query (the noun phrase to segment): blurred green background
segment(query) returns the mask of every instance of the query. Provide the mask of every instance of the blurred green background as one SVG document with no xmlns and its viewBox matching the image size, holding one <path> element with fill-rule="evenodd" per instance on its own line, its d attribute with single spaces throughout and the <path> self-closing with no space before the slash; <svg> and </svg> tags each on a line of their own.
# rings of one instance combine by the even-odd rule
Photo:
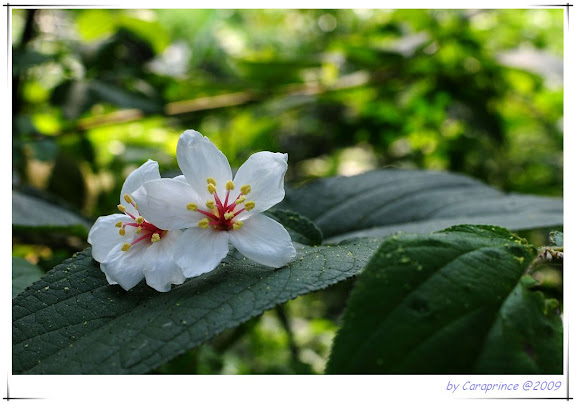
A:
<svg viewBox="0 0 576 404">
<path fill-rule="evenodd" d="M 319 177 L 356 174 L 382 166 L 452 171 L 469 175 L 505 191 L 562 196 L 563 16 L 562 9 L 496 10 L 107 10 L 12 9 L 13 70 L 13 189 L 57 203 L 91 220 L 114 211 L 125 175 L 149 158 L 158 161 L 165 177 L 178 174 L 175 147 L 181 131 L 192 127 L 209 137 L 227 156 L 236 168 L 251 154 L 264 149 L 289 153 L 288 183 L 295 186 Z M 159 368 L 158 373 L 321 373 L 351 282 L 345 282 L 330 289 L 296 299 Z M 13 254 L 46 270 L 87 245 L 83 234 L 27 232 L 21 229 L 14 232 Z"/>
</svg>

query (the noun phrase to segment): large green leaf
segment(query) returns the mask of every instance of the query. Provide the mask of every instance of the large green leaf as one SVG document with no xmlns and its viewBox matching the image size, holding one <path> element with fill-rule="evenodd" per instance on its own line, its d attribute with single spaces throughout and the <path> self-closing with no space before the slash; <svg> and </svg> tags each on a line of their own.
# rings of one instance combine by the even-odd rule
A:
<svg viewBox="0 0 576 404">
<path fill-rule="evenodd" d="M 15 296 L 40 278 L 45 273 L 39 267 L 30 263 L 24 259 L 19 257 L 12 257 L 12 295 Z"/>
<path fill-rule="evenodd" d="M 538 252 L 534 247 L 502 228 L 464 225 L 427 235 L 400 235 L 386 239 L 358 279 L 343 317 L 343 324 L 336 337 L 327 369 L 328 373 L 536 373 L 562 373 L 562 327 L 561 320 L 551 301 L 546 301 L 541 293 L 528 290 L 535 280 L 523 274 Z"/>
<path fill-rule="evenodd" d="M 320 180 L 288 192 L 284 201 L 279 207 L 299 212 L 315 222 L 330 243 L 352 237 L 382 237 L 401 231 L 418 233 L 436 231 L 457 224 L 482 224 L 502 226 L 512 230 L 518 230 L 563 225 L 562 199 L 512 194 L 505 194 L 478 181 L 461 175 L 429 171 L 388 169 L 374 171 L 351 177 L 335 177 Z"/>
<path fill-rule="evenodd" d="M 200 344 L 228 328 L 233 327 L 275 306 L 299 295 L 323 288 L 354 275 L 363 268 L 379 244 L 378 240 L 365 239 L 331 246 L 299 248 L 297 257 L 288 266 L 275 270 L 254 263 L 235 252 L 231 253 L 218 268 L 207 274 L 191 279 L 168 293 L 158 293 L 142 284 L 127 293 L 119 287 L 108 285 L 98 265 L 91 257 L 90 250 L 86 250 L 56 267 L 34 285 L 16 297 L 13 307 L 13 372 L 18 373 L 105 373 L 109 374 L 132 373 L 145 373 L 175 356 Z"/>
<path fill-rule="evenodd" d="M 90 227 L 89 223 L 81 217 L 70 211 L 61 207 L 38 198 L 23 194 L 17 191 L 12 191 L 12 222 L 14 227 L 40 230 L 53 229 L 65 229 L 69 231 L 74 231 L 79 234 L 85 234 Z"/>
</svg>

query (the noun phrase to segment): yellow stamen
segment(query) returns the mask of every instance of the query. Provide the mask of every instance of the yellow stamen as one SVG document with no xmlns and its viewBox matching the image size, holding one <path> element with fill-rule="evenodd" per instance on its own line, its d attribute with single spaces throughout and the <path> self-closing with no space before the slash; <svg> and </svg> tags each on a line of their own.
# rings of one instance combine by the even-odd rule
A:
<svg viewBox="0 0 576 404">
<path fill-rule="evenodd" d="M 207 185 L 207 189 L 210 194 L 212 194 L 216 192 L 216 188 L 214 184 L 210 183 Z"/>
<path fill-rule="evenodd" d="M 154 242 L 158 242 L 160 239 L 160 235 L 158 233 L 154 233 L 151 238 L 151 241 Z"/>
<path fill-rule="evenodd" d="M 214 206 L 214 201 L 210 200 L 206 202 L 206 206 L 210 209 L 214 209 L 215 205 Z"/>
<path fill-rule="evenodd" d="M 123 244 L 123 245 L 121 249 L 123 251 L 128 251 L 130 249 L 131 245 L 127 243 Z"/>
<path fill-rule="evenodd" d="M 199 227 L 203 229 L 205 229 L 209 227 L 209 221 L 206 217 L 198 222 Z"/>
<path fill-rule="evenodd" d="M 142 224 L 143 220 L 144 220 L 142 216 L 140 216 L 136 218 L 136 223 L 138 224 Z"/>
<path fill-rule="evenodd" d="M 120 228 L 121 226 L 122 228 L 123 222 L 120 221 L 116 223 L 115 226 L 116 227 Z"/>
<path fill-rule="evenodd" d="M 129 194 L 125 194 L 124 197 L 124 199 L 127 203 L 132 204 L 133 201 L 130 195 Z"/>
<path fill-rule="evenodd" d="M 240 229 L 243 225 L 243 222 L 239 221 L 238 221 L 233 224 L 233 229 L 236 230 Z"/>
<path fill-rule="evenodd" d="M 187 207 L 187 210 L 193 211 L 197 211 L 197 205 L 194 203 L 188 203 L 186 207 Z"/>
<path fill-rule="evenodd" d="M 236 200 L 236 204 L 240 204 L 244 202 L 246 199 L 247 198 L 243 195 L 241 196 Z"/>
<path fill-rule="evenodd" d="M 138 226 L 135 231 L 136 234 L 140 234 L 142 230 L 142 227 L 140 226 Z"/>
<path fill-rule="evenodd" d="M 244 195 L 248 195 L 251 191 L 251 186 L 247 184 L 241 187 L 241 191 Z"/>
<path fill-rule="evenodd" d="M 255 202 L 253 201 L 247 201 L 245 204 L 245 209 L 248 211 L 252 210 L 255 206 Z"/>
<path fill-rule="evenodd" d="M 125 236 L 125 232 L 126 234 L 125 228 L 120 228 L 119 233 L 121 236 Z"/>
<path fill-rule="evenodd" d="M 117 205 L 117 207 L 119 210 L 120 211 L 123 213 L 126 211 L 126 207 L 125 207 L 122 205 Z"/>
<path fill-rule="evenodd" d="M 226 220 L 229 220 L 235 216 L 235 214 L 231 212 L 227 212 L 229 213 L 225 213 L 224 216 Z"/>
<path fill-rule="evenodd" d="M 216 182 L 214 178 L 212 177 L 208 177 L 207 179 L 207 183 L 210 184 L 214 185 L 215 187 L 216 183 Z"/>
<path fill-rule="evenodd" d="M 235 186 L 234 187 L 234 183 L 230 180 L 228 180 L 226 184 L 226 189 L 229 190 L 233 190 Z"/>
</svg>

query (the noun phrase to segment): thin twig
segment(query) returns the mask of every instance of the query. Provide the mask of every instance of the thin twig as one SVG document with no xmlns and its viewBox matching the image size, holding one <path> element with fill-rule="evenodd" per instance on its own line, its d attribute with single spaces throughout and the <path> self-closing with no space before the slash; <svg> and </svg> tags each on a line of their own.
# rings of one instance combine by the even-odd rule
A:
<svg viewBox="0 0 576 404">
<path fill-rule="evenodd" d="M 167 103 L 163 109 L 166 116 L 177 116 L 197 112 L 243 105 L 249 102 L 261 100 L 265 97 L 280 96 L 315 95 L 363 86 L 369 82 L 369 75 L 365 72 L 359 71 L 342 77 L 331 85 L 325 85 L 318 81 L 309 82 L 301 84 L 294 84 L 282 86 L 276 94 L 262 94 L 251 91 L 238 92 Z M 124 109 L 79 120 L 77 127 L 80 131 L 108 125 L 132 122 L 140 119 L 146 115 L 138 109 Z"/>
<path fill-rule="evenodd" d="M 542 264 L 563 264 L 563 246 L 543 246 L 538 249 L 538 254 L 530 264 L 525 272 L 532 273 L 536 267 Z"/>
</svg>

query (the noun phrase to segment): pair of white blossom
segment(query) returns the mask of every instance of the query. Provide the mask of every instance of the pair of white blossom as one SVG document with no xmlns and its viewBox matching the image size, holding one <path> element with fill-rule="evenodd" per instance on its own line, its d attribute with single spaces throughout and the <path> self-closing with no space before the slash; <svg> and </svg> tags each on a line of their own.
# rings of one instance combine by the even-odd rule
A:
<svg viewBox="0 0 576 404">
<path fill-rule="evenodd" d="M 183 175 L 172 179 L 160 178 L 157 162 L 149 160 L 129 175 L 122 188 L 119 209 L 122 213 L 98 218 L 89 233 L 88 241 L 92 246 L 93 258 L 101 263 L 101 268 L 110 284 L 118 284 L 128 291 L 145 278 L 148 285 L 161 292 L 169 291 L 172 284 L 182 284 L 186 278 L 194 277 L 213 270 L 229 252 L 229 242 L 247 258 L 264 265 L 277 268 L 287 264 L 296 254 L 289 235 L 282 225 L 261 213 L 280 202 L 284 197 L 284 176 L 287 169 L 287 154 L 266 152 L 254 153 L 239 169 L 234 178 L 227 158 L 210 140 L 194 130 L 187 130 L 180 137 L 177 147 L 177 160 Z"/>
</svg>

